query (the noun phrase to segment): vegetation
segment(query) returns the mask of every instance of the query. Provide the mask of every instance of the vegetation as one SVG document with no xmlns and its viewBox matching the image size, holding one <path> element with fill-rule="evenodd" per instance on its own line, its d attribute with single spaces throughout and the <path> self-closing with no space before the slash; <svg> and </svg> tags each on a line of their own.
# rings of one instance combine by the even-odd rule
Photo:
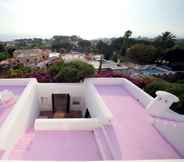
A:
<svg viewBox="0 0 184 162">
<path fill-rule="evenodd" d="M 132 61 L 140 64 L 150 64 L 154 63 L 158 56 L 158 51 L 155 47 L 151 45 L 137 44 L 133 46 L 128 50 L 127 55 Z"/>
<path fill-rule="evenodd" d="M 163 48 L 161 49 L 166 49 L 171 48 L 175 46 L 176 36 L 170 32 L 167 31 L 165 32 L 160 35 L 155 39 L 154 44 L 158 47 Z"/>
<path fill-rule="evenodd" d="M 104 42 L 100 40 L 101 41 L 98 41 L 95 47 L 97 52 L 97 53 L 102 54 L 103 54 L 105 59 L 111 59 L 112 55 L 112 50 L 111 46 Z"/>
<path fill-rule="evenodd" d="M 84 52 L 89 52 L 89 50 L 90 52 L 91 42 L 87 40 L 81 40 L 79 41 L 78 42 L 78 47 Z"/>
<path fill-rule="evenodd" d="M 158 63 L 162 65 L 166 65 L 170 67 L 173 70 L 177 71 L 184 70 L 184 49 L 177 48 L 174 48 L 170 49 L 164 52 L 160 59 L 159 59 Z"/>
<path fill-rule="evenodd" d="M 53 77 L 54 78 L 58 73 L 63 66 L 64 65 L 64 61 L 62 60 L 61 60 L 56 64 L 50 65 L 48 71 L 52 78 Z"/>
<path fill-rule="evenodd" d="M 99 65 L 98 72 L 101 72 L 102 68 L 103 60 L 103 56 L 101 56 Z"/>
<path fill-rule="evenodd" d="M 184 84 L 182 83 L 172 83 L 162 80 L 158 80 L 156 81 L 155 81 L 149 84 L 145 87 L 145 91 L 152 95 L 154 98 L 155 96 L 155 92 L 159 90 L 162 90 L 167 91 L 179 97 L 180 101 L 179 103 L 176 103 L 172 105 L 171 109 L 177 112 L 178 113 L 184 114 Z"/>
<path fill-rule="evenodd" d="M 0 61 L 5 60 L 12 57 L 13 55 L 13 53 L 15 49 L 10 47 L 6 47 L 6 44 L 4 43 L 0 43 Z"/>
<path fill-rule="evenodd" d="M 125 55 L 126 54 L 129 43 L 129 38 L 131 37 L 132 33 L 133 32 L 129 30 L 125 32 L 123 39 L 123 45 L 121 51 L 121 55 Z"/>
<path fill-rule="evenodd" d="M 49 69 L 50 74 L 52 77 L 54 82 L 79 82 L 83 80 L 84 80 L 84 78 L 90 77 L 94 75 L 95 71 L 95 68 L 94 70 L 93 66 L 81 61 L 72 61 L 68 63 L 60 63 L 56 65 L 51 65 Z"/>
<path fill-rule="evenodd" d="M 0 52 L 0 61 L 5 60 L 8 58 L 10 58 L 10 54 L 9 54 L 6 52 Z"/>
<path fill-rule="evenodd" d="M 31 68 L 30 67 L 26 67 L 21 65 L 17 65 L 19 66 L 16 66 L 10 69 L 8 73 L 9 73 L 9 77 L 12 78 L 19 78 L 20 77 L 21 78 L 25 76 L 26 74 L 31 72 Z"/>
<path fill-rule="evenodd" d="M 176 39 L 175 34 L 167 31 L 161 34 L 157 37 L 153 39 L 142 38 L 140 37 L 136 38 L 132 38 L 132 30 L 127 30 L 122 37 L 109 39 L 98 40 L 88 41 L 90 40 L 85 40 L 77 36 L 55 36 L 51 39 L 42 39 L 38 38 L 30 39 L 23 39 L 15 40 L 15 46 L 8 47 L 6 43 L 0 43 L 0 61 L 5 60 L 8 58 L 11 58 L 15 49 L 38 48 L 49 48 L 55 51 L 61 52 L 62 51 L 69 52 L 72 50 L 74 50 L 86 53 L 92 52 L 93 53 L 102 54 L 104 59 L 111 59 L 117 62 L 134 62 L 138 64 L 153 64 L 157 63 L 159 65 L 164 66 L 173 70 L 184 70 L 184 40 L 180 39 Z M 80 61 L 73 61 L 67 63 L 60 59 L 57 64 L 49 65 L 48 69 L 38 68 L 35 69 L 21 66 L 4 66 L 10 68 L 6 71 L 1 69 L 1 74 L 6 73 L 6 76 L 11 77 L 33 77 L 37 78 L 39 82 L 81 82 L 84 78 L 94 76 L 95 70 L 92 66 Z M 180 113 L 184 113 L 183 106 L 184 108 L 184 92 L 183 88 L 184 82 L 184 78 L 183 73 L 171 74 L 169 75 L 159 76 L 160 79 L 156 78 L 133 78 L 127 75 L 121 73 L 117 73 L 112 71 L 105 72 L 101 70 L 103 60 L 101 59 L 99 68 L 96 77 L 123 77 L 128 79 L 140 87 L 145 89 L 148 93 L 154 96 L 157 90 L 163 90 L 168 91 L 180 97 L 181 102 L 177 104 L 173 105 L 172 109 Z"/>
</svg>

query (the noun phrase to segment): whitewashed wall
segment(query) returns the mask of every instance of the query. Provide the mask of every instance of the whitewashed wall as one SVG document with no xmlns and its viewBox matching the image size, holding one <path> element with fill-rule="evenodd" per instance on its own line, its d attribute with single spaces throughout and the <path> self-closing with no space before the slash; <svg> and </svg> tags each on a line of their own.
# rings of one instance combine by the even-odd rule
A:
<svg viewBox="0 0 184 162">
<path fill-rule="evenodd" d="M 112 114 L 105 104 L 94 86 L 93 82 L 89 82 L 92 80 L 90 79 L 85 81 L 85 101 L 86 109 L 87 107 L 92 117 L 93 118 L 97 118 L 101 120 L 101 122 L 108 123 L 112 118 Z"/>
<path fill-rule="evenodd" d="M 140 88 L 128 80 L 126 79 L 122 79 L 123 86 L 130 92 L 132 96 L 134 96 L 135 99 L 137 99 L 137 101 L 141 103 L 144 107 L 145 109 L 147 106 L 154 98 L 145 92 Z"/>
<path fill-rule="evenodd" d="M 152 103 L 155 99 L 141 89 L 126 79 L 120 78 L 100 78 L 96 79 L 89 79 L 85 81 L 89 84 L 88 85 L 87 92 L 85 93 L 90 93 L 86 95 L 84 96 L 88 97 L 86 99 L 86 104 L 87 106 L 88 104 L 92 111 L 96 116 L 100 115 L 99 110 L 101 109 L 102 111 L 103 107 L 103 104 L 97 100 L 98 96 L 95 91 L 92 87 L 94 86 L 91 86 L 95 84 L 100 85 L 98 84 L 107 85 L 116 85 L 120 84 L 130 92 L 132 96 L 144 106 L 145 109 L 150 103 Z M 155 118 L 153 121 L 153 124 L 158 130 L 161 134 L 175 149 L 181 157 L 184 157 L 184 123 L 183 121 L 184 117 L 175 113 L 170 111 L 170 113 L 166 112 L 163 113 L 158 116 L 163 117 L 165 117 L 172 120 L 173 119 L 181 122 L 171 121 L 170 121 L 166 119 L 159 119 Z M 91 103 L 96 102 L 95 105 Z M 161 106 L 162 105 L 157 105 L 157 107 Z M 94 94 L 94 96 L 93 96 L 89 94 Z M 89 95 L 90 96 L 92 97 L 90 99 Z M 96 107 L 94 109 L 93 105 L 94 106 Z M 103 111 L 102 116 L 104 113 Z"/>
<path fill-rule="evenodd" d="M 159 131 L 164 138 L 175 148 L 180 155 L 184 158 L 184 122 L 177 122 L 165 120 L 159 119 L 155 119 L 153 124 Z"/>
<path fill-rule="evenodd" d="M 23 86 L 27 85 L 30 81 L 31 80 L 33 79 L 25 79 L 27 78 L 22 79 L 16 78 L 18 79 L 0 79 L 0 85 L 18 85 Z"/>
<path fill-rule="evenodd" d="M 115 85 L 124 83 L 123 82 L 123 78 L 90 78 L 88 79 L 87 79 L 84 81 L 92 84 L 110 85 Z"/>
<path fill-rule="evenodd" d="M 70 94 L 70 109 L 73 110 L 81 110 L 84 114 L 85 109 L 84 100 L 84 88 L 82 83 L 78 83 L 74 84 L 70 83 L 39 83 L 38 92 L 38 96 L 39 100 L 40 110 L 45 111 L 52 110 L 52 99 L 51 97 L 52 93 L 66 93 Z M 74 105 L 73 102 L 74 100 L 78 100 L 80 101 L 80 105 Z"/>
<path fill-rule="evenodd" d="M 59 131 L 66 130 L 92 130 L 94 129 L 102 126 L 98 119 L 94 118 L 86 119 L 82 118 L 84 119 L 37 119 L 35 122 L 35 127 L 34 125 L 35 130 L 61 130 Z"/>
<path fill-rule="evenodd" d="M 131 94 L 133 96 L 145 107 L 151 102 L 154 98 L 145 92 L 140 88 L 128 80 L 123 78 L 93 78 L 85 80 L 89 83 L 93 84 L 112 85 L 120 85 L 124 86 L 124 88 L 128 90 Z"/>
<path fill-rule="evenodd" d="M 184 160 L 182 159 L 169 159 L 171 160 L 168 159 L 166 160 L 138 160 L 140 161 L 134 160 L 122 160 L 124 161 L 120 160 L 122 161 L 118 160 L 120 161 L 116 160 L 107 160 L 109 161 L 105 160 L 102 162 L 183 162 Z M 11 162 L 8 160 L 1 160 L 4 162 Z M 20 162 L 20 160 L 13 160 L 13 162 Z M 39 161 L 28 161 L 30 162 L 41 162 Z M 27 162 L 27 161 L 21 160 L 21 162 Z M 49 162 L 57 162 L 55 161 L 46 161 Z M 70 162 L 75 162 L 75 161 L 67 161 Z M 91 161 L 87 161 L 85 162 L 89 162 Z M 79 162 L 77 160 L 76 162 Z M 99 162 L 101 161 L 96 161 Z M 62 162 L 61 160 L 60 162 Z"/>
<path fill-rule="evenodd" d="M 11 112 L 3 124 L 0 131 L 0 149 L 6 150 L 11 149 L 16 142 L 17 142 L 18 138 L 22 136 L 25 131 L 31 126 L 33 125 L 35 118 L 37 118 L 37 117 L 39 110 L 37 96 L 37 83 L 36 79 L 30 79 L 27 81 L 26 79 L 25 82 L 29 82 L 16 104 L 14 106 Z M 13 85 L 17 84 L 22 85 L 24 81 L 24 80 L 20 81 L 18 80 L 15 82 L 13 82 Z"/>
</svg>

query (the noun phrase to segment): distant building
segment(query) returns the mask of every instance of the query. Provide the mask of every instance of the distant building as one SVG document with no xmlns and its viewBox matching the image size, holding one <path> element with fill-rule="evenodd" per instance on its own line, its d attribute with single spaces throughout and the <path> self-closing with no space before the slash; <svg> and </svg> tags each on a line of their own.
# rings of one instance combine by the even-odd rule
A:
<svg viewBox="0 0 184 162">
<path fill-rule="evenodd" d="M 13 55 L 16 60 L 16 63 L 23 64 L 23 65 L 27 65 L 38 64 L 38 63 L 48 59 L 49 55 L 50 51 L 51 52 L 49 49 L 25 49 L 23 50 L 16 50 Z"/>
<path fill-rule="evenodd" d="M 60 53 L 56 52 L 51 52 L 53 53 L 49 53 L 49 58 L 58 58 L 62 55 Z"/>
</svg>

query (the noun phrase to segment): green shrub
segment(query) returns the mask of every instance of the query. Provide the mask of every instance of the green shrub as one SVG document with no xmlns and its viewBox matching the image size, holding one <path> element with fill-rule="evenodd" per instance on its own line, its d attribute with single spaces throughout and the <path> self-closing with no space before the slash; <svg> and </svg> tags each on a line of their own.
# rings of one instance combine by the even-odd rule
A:
<svg viewBox="0 0 184 162">
<path fill-rule="evenodd" d="M 8 73 L 9 73 L 8 76 L 11 77 L 15 77 L 19 78 L 24 77 L 24 75 L 31 72 L 33 70 L 29 67 L 27 67 L 20 65 L 16 66 L 14 68 L 10 69 Z"/>
<path fill-rule="evenodd" d="M 55 81 L 64 82 L 75 82 L 80 81 L 80 77 L 78 73 L 78 69 L 75 68 L 71 66 L 64 66 L 64 67 L 60 69 L 59 73 L 57 74 L 55 78 L 57 80 Z"/>
<path fill-rule="evenodd" d="M 5 60 L 11 57 L 10 56 L 7 52 L 6 52 L 0 52 L 0 61 Z"/>
<path fill-rule="evenodd" d="M 84 62 L 76 60 L 77 61 L 73 61 L 66 63 L 62 64 L 58 64 L 52 65 L 49 67 L 49 72 L 55 82 L 78 82 L 88 77 L 94 76 L 95 70 L 92 65 L 90 65 Z"/>
<path fill-rule="evenodd" d="M 176 112 L 182 114 L 184 114 L 184 84 L 178 83 L 172 83 L 162 80 L 158 80 L 156 81 L 155 81 L 149 84 L 145 87 L 145 91 L 147 92 L 154 97 L 155 97 L 155 92 L 159 90 L 162 90 L 167 91 L 179 97 L 180 101 L 179 103 L 176 103 L 172 105 L 171 109 Z"/>
<path fill-rule="evenodd" d="M 61 59 L 57 64 L 53 64 L 49 66 L 48 71 L 51 76 L 51 77 L 55 77 L 59 72 L 62 67 L 63 67 L 64 63 L 63 59 L 62 61 Z"/>
</svg>

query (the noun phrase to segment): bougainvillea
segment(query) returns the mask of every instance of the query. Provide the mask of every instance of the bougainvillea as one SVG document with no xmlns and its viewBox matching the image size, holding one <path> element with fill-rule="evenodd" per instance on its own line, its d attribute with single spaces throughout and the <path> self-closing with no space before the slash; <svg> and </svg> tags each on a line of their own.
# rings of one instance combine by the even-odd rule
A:
<svg viewBox="0 0 184 162">
<path fill-rule="evenodd" d="M 42 72 L 39 72 L 35 73 L 31 73 L 25 74 L 25 76 L 23 77 L 30 78 L 35 78 L 39 81 L 38 82 L 46 83 L 47 82 L 52 82 L 52 80 L 49 74 L 47 73 Z"/>
</svg>

